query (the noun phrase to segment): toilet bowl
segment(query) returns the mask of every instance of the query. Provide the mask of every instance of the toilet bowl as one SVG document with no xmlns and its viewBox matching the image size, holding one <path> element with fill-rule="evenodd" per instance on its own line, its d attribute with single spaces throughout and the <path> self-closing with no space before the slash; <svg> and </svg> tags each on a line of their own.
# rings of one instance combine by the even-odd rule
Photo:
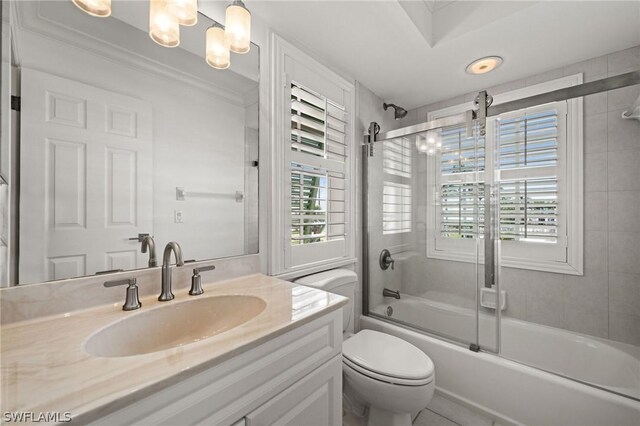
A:
<svg viewBox="0 0 640 426">
<path fill-rule="evenodd" d="M 410 425 L 413 416 L 426 407 L 433 395 L 435 387 L 434 365 L 428 356 L 411 344 L 394 336 L 370 330 L 363 330 L 343 342 L 343 368 L 345 388 L 357 399 L 368 407 L 368 426 L 383 425 L 391 426 Z"/>
<path fill-rule="evenodd" d="M 435 387 L 435 371 L 433 362 L 425 353 L 411 344 L 397 337 L 371 330 L 363 330 L 351 335 L 353 328 L 352 321 L 357 275 L 351 270 L 337 269 L 297 279 L 295 283 L 342 295 L 350 299 L 343 311 L 343 369 L 345 399 L 354 402 L 366 408 L 367 426 L 410 426 L 414 416 L 428 404 L 433 395 Z"/>
</svg>

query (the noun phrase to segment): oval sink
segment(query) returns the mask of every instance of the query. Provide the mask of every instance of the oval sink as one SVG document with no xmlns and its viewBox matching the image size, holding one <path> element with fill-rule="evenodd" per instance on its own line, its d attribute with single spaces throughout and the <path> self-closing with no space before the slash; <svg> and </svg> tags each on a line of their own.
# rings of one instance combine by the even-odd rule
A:
<svg viewBox="0 0 640 426">
<path fill-rule="evenodd" d="M 266 308 L 266 302 L 258 297 L 239 295 L 201 298 L 177 303 L 170 303 L 165 306 L 136 314 L 114 323 L 90 336 L 85 345 L 86 352 L 92 355 L 102 357 L 120 357 L 137 355 L 155 352 L 200 341 L 239 326 L 257 316 Z"/>
</svg>

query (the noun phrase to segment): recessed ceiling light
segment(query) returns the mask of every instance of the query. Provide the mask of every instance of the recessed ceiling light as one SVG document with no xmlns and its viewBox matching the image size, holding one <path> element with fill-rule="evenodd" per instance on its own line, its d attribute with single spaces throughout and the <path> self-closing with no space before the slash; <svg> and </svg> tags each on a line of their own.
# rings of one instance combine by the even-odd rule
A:
<svg viewBox="0 0 640 426">
<path fill-rule="evenodd" d="M 478 59 L 474 61 L 466 67 L 466 72 L 470 74 L 484 74 L 489 72 L 497 68 L 502 64 L 503 60 L 500 56 L 489 56 Z"/>
</svg>

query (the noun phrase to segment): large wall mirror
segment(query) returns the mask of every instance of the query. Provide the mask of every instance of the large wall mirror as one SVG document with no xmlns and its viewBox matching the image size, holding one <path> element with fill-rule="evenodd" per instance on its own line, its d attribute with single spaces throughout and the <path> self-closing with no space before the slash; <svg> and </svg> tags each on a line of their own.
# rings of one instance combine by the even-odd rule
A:
<svg viewBox="0 0 640 426">
<path fill-rule="evenodd" d="M 259 48 L 253 44 L 248 54 L 231 55 L 231 67 L 225 70 L 214 69 L 205 62 L 205 32 L 215 22 L 200 13 L 196 26 L 180 27 L 180 46 L 166 49 L 149 38 L 149 1 L 112 1 L 112 16 L 98 19 L 83 12 L 69 0 L 3 2 L 2 59 L 2 145 L 0 150 L 2 219 L 2 286 L 66 279 L 114 270 L 128 270 L 149 267 L 149 256 L 141 251 L 144 235 L 153 236 L 160 264 L 162 249 L 169 241 L 178 241 L 186 259 L 201 260 L 258 253 L 258 140 Z M 20 111 L 8 111 L 11 95 L 20 96 Z"/>
</svg>

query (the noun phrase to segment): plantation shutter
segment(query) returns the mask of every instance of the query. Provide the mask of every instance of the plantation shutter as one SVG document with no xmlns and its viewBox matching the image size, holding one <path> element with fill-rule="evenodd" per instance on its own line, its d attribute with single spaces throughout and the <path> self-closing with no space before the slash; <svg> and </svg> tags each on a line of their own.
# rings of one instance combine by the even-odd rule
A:
<svg viewBox="0 0 640 426">
<path fill-rule="evenodd" d="M 412 187 L 411 183 L 412 163 L 412 150 L 413 144 L 410 138 L 404 137 L 384 141 L 382 150 L 384 179 L 383 186 L 382 207 L 383 211 L 382 220 L 383 235 L 411 232 L 412 219 Z"/>
<path fill-rule="evenodd" d="M 340 257 L 346 255 L 347 217 L 347 159 L 348 125 L 346 107 L 293 81 L 289 84 L 290 92 L 290 196 L 288 202 L 290 233 L 288 240 L 291 250 L 291 266 L 316 262 L 334 257 Z"/>
<path fill-rule="evenodd" d="M 511 113 L 497 118 L 488 132 L 496 138 L 496 167 L 499 171 L 500 238 L 504 241 L 562 243 L 560 249 L 567 243 L 559 229 L 562 225 L 560 199 L 561 185 L 559 179 L 561 173 L 559 161 L 562 155 L 561 142 L 565 136 L 561 116 L 566 113 L 562 103 L 535 108 L 524 112 Z M 482 238 L 484 230 L 484 193 L 485 145 L 483 139 L 476 144 L 474 138 L 467 137 L 464 125 L 441 130 L 442 146 L 439 161 L 439 238 L 458 239 Z"/>
</svg>

